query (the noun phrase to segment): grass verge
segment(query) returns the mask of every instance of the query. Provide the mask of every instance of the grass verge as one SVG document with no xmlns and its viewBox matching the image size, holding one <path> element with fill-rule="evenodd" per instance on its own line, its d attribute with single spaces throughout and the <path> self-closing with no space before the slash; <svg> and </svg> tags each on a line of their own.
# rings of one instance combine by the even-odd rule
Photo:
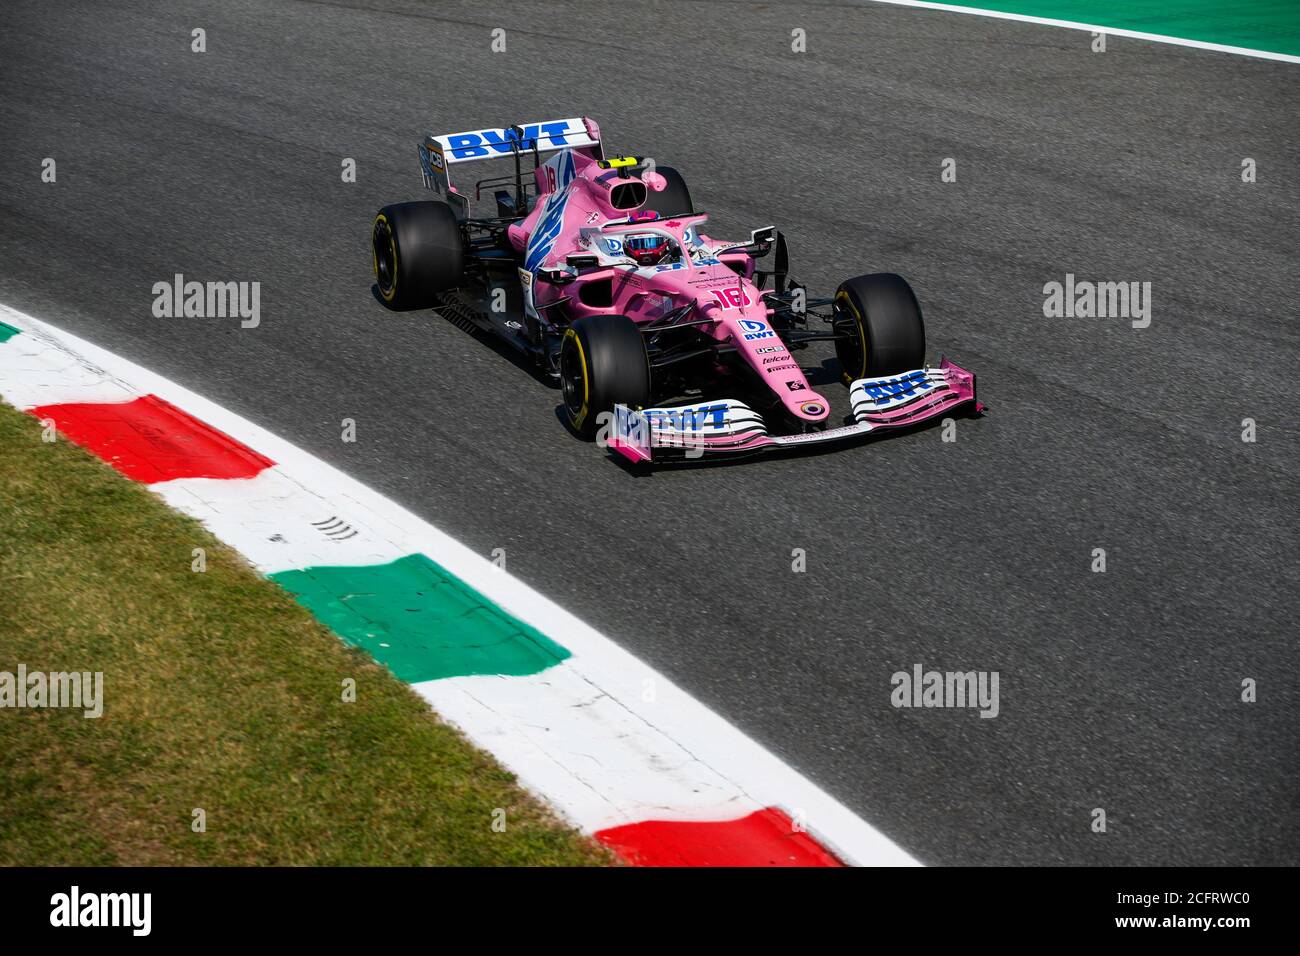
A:
<svg viewBox="0 0 1300 956">
<path fill-rule="evenodd" d="M 338 638 L 202 527 L 65 439 L 45 443 L 37 420 L 0 402 L 0 672 L 103 671 L 103 716 L 87 720 L 81 710 L 0 707 L 0 865 L 108 865 L 247 864 L 312 865 L 580 865 L 612 862 L 603 848 L 562 824 L 514 783 L 514 777 L 440 721 L 408 687 Z M 206 572 L 191 571 L 195 547 L 206 551 Z M 343 681 L 356 680 L 356 702 L 343 702 Z M 193 830 L 195 809 L 205 812 L 206 833 Z"/>
</svg>

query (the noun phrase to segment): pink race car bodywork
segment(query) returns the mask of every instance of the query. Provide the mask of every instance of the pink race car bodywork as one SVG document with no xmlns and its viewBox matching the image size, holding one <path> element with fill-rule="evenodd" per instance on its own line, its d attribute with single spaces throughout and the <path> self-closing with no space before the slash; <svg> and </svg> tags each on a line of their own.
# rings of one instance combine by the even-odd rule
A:
<svg viewBox="0 0 1300 956">
<path fill-rule="evenodd" d="M 467 272 L 476 292 L 458 288 L 443 301 L 455 314 L 506 339 L 563 382 L 572 427 L 592 428 L 587 401 L 591 371 L 585 351 L 574 345 L 573 377 L 566 379 L 563 349 L 596 327 L 635 330 L 622 354 L 644 372 L 628 371 L 629 380 L 649 373 L 633 407 L 608 397 L 601 414 L 613 413 L 605 444 L 633 462 L 718 453 L 740 453 L 842 440 L 881 429 L 911 426 L 969 404 L 977 410 L 974 375 L 945 360 L 937 367 L 913 368 L 924 363 L 924 334 L 918 305 L 906 281 L 890 273 L 860 276 L 841 285 L 834 298 L 808 299 L 802 286 L 788 279 L 784 239 L 771 227 L 754 230 L 745 242 L 722 242 L 704 234 L 707 215 L 695 211 L 679 173 L 638 157 L 605 158 L 599 126 L 587 117 L 427 137 L 419 150 L 426 185 L 444 195 L 461 225 Z M 835 341 L 853 407 L 852 424 L 827 428 L 832 403 L 814 389 L 791 351 L 815 341 Z M 452 164 L 512 157 L 514 194 L 497 191 L 497 217 L 471 216 L 470 197 L 450 184 Z M 649 407 L 645 395 L 693 395 L 724 381 L 744 388 L 763 414 L 734 397 L 668 407 Z M 865 316 L 880 316 L 896 324 L 880 355 L 907 355 L 907 365 L 888 358 L 874 365 L 861 357 L 878 344 Z M 479 303 L 502 288 L 506 269 L 518 275 L 519 303 L 502 314 Z M 794 434 L 770 434 L 764 414 L 772 413 Z M 775 249 L 776 265 L 760 271 L 756 262 Z M 878 294 L 888 300 L 867 308 L 861 296 Z M 477 201 L 481 187 L 510 179 L 479 179 L 473 194 Z M 532 157 L 531 183 L 521 169 L 524 156 Z M 830 327 L 822 332 L 807 328 L 813 316 Z M 891 309 L 911 314 L 888 319 Z M 850 360 L 839 354 L 847 342 Z"/>
<path fill-rule="evenodd" d="M 729 342 L 781 399 L 787 412 L 795 419 L 818 424 L 829 416 L 829 403 L 812 389 L 799 367 L 769 323 L 771 309 L 752 280 L 755 263 L 742 244 L 716 242 L 699 231 L 708 217 L 700 213 L 664 220 L 652 216 L 638 219 L 634 208 L 625 206 L 648 189 L 663 188 L 653 172 L 635 180 L 572 149 L 558 153 L 535 171 L 539 196 L 536 206 L 523 222 L 508 229 L 511 242 L 526 257 L 520 280 L 532 289 L 532 306 L 540 312 L 562 302 L 570 315 L 624 315 L 639 323 L 653 323 L 684 304 L 693 303 L 696 317 L 713 320 L 701 328 L 717 342 Z M 623 236 L 659 235 L 676 246 L 680 259 L 666 265 L 640 266 L 624 253 Z M 575 295 L 567 285 L 533 281 L 537 273 L 563 273 L 568 255 L 595 255 L 597 271 L 585 271 Z"/>
</svg>

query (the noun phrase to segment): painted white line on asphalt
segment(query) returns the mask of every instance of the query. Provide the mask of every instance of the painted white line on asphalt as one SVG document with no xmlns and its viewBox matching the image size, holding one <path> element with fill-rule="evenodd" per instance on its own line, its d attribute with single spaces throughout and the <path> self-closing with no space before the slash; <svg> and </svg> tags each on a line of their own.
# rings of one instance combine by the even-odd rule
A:
<svg viewBox="0 0 1300 956">
<path fill-rule="evenodd" d="M 982 16 L 991 18 L 1016 21 L 1046 26 L 1105 34 L 1171 45 L 1291 63 L 1300 63 L 1300 56 L 1139 31 L 1093 24 L 993 10 L 983 8 L 934 2 L 927 0 L 868 0 L 868 2 Z"/>
<path fill-rule="evenodd" d="M 562 644 L 573 656 L 559 666 L 527 678 L 454 678 L 415 686 L 475 740 L 586 830 L 637 821 L 642 812 L 659 819 L 718 819 L 717 812 L 741 815 L 763 806 L 779 806 L 840 858 L 855 865 L 918 865 L 917 861 L 852 811 L 679 687 L 563 608 L 391 500 L 262 427 L 153 372 L 25 314 L 0 306 L 0 319 L 33 337 L 21 350 L 5 353 L 21 336 L 0 345 L 0 394 L 40 398 L 16 404 L 119 400 L 151 392 L 278 463 L 279 475 L 255 486 L 258 479 L 225 481 L 273 499 L 297 493 L 290 486 L 298 484 L 335 510 L 361 514 L 358 524 L 412 552 L 423 552 L 493 602 Z M 153 486 L 187 510 L 204 518 L 222 496 L 209 481 L 185 479 Z M 41 388 L 54 370 L 64 378 L 58 389 Z M 280 560 L 254 551 L 249 557 L 274 565 Z M 294 506 L 294 520 L 308 515 L 311 508 Z M 232 530 L 237 548 L 248 531 Z M 209 524 L 220 538 L 223 523 Z"/>
</svg>

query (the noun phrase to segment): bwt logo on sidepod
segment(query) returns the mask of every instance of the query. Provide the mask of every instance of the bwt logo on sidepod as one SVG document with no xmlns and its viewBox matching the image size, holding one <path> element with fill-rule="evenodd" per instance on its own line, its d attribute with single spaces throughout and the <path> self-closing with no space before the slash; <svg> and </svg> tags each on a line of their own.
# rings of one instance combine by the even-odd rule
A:
<svg viewBox="0 0 1300 956">
<path fill-rule="evenodd" d="M 496 130 L 489 129 L 452 135 L 448 137 L 448 142 L 454 156 L 459 159 L 479 158 L 495 155 L 510 155 L 513 151 L 513 144 L 517 144 L 522 148 L 531 148 L 532 143 L 540 137 L 548 138 L 552 146 L 569 146 L 565 136 L 573 132 L 565 120 L 539 124 L 533 124 L 522 127 L 522 138 L 511 130 L 500 129 Z"/>
<path fill-rule="evenodd" d="M 767 327 L 766 323 L 758 320 L 741 320 L 739 323 L 743 331 L 743 338 L 748 341 L 765 339 L 774 337 L 776 333 Z"/>
</svg>

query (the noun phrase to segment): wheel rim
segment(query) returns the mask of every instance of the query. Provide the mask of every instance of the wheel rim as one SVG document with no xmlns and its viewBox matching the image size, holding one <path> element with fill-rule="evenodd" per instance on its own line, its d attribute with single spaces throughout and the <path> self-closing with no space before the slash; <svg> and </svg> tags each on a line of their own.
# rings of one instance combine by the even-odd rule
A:
<svg viewBox="0 0 1300 956">
<path fill-rule="evenodd" d="M 853 341 L 837 340 L 835 344 L 837 357 L 842 367 L 845 380 L 850 383 L 857 378 L 866 376 L 868 361 L 868 344 L 866 340 L 865 324 L 845 292 L 840 291 L 835 298 L 833 309 L 836 317 L 833 321 L 833 327 L 837 333 L 846 333 L 853 336 Z"/>
<path fill-rule="evenodd" d="M 390 225 L 384 217 L 380 217 L 375 224 L 372 236 L 372 249 L 377 283 L 384 294 L 389 295 L 393 292 L 396 270 L 396 252 Z"/>
<path fill-rule="evenodd" d="M 560 371 L 564 405 L 574 423 L 579 423 L 585 412 L 588 392 L 585 363 L 576 336 L 571 333 L 566 339 L 561 354 Z"/>
</svg>

